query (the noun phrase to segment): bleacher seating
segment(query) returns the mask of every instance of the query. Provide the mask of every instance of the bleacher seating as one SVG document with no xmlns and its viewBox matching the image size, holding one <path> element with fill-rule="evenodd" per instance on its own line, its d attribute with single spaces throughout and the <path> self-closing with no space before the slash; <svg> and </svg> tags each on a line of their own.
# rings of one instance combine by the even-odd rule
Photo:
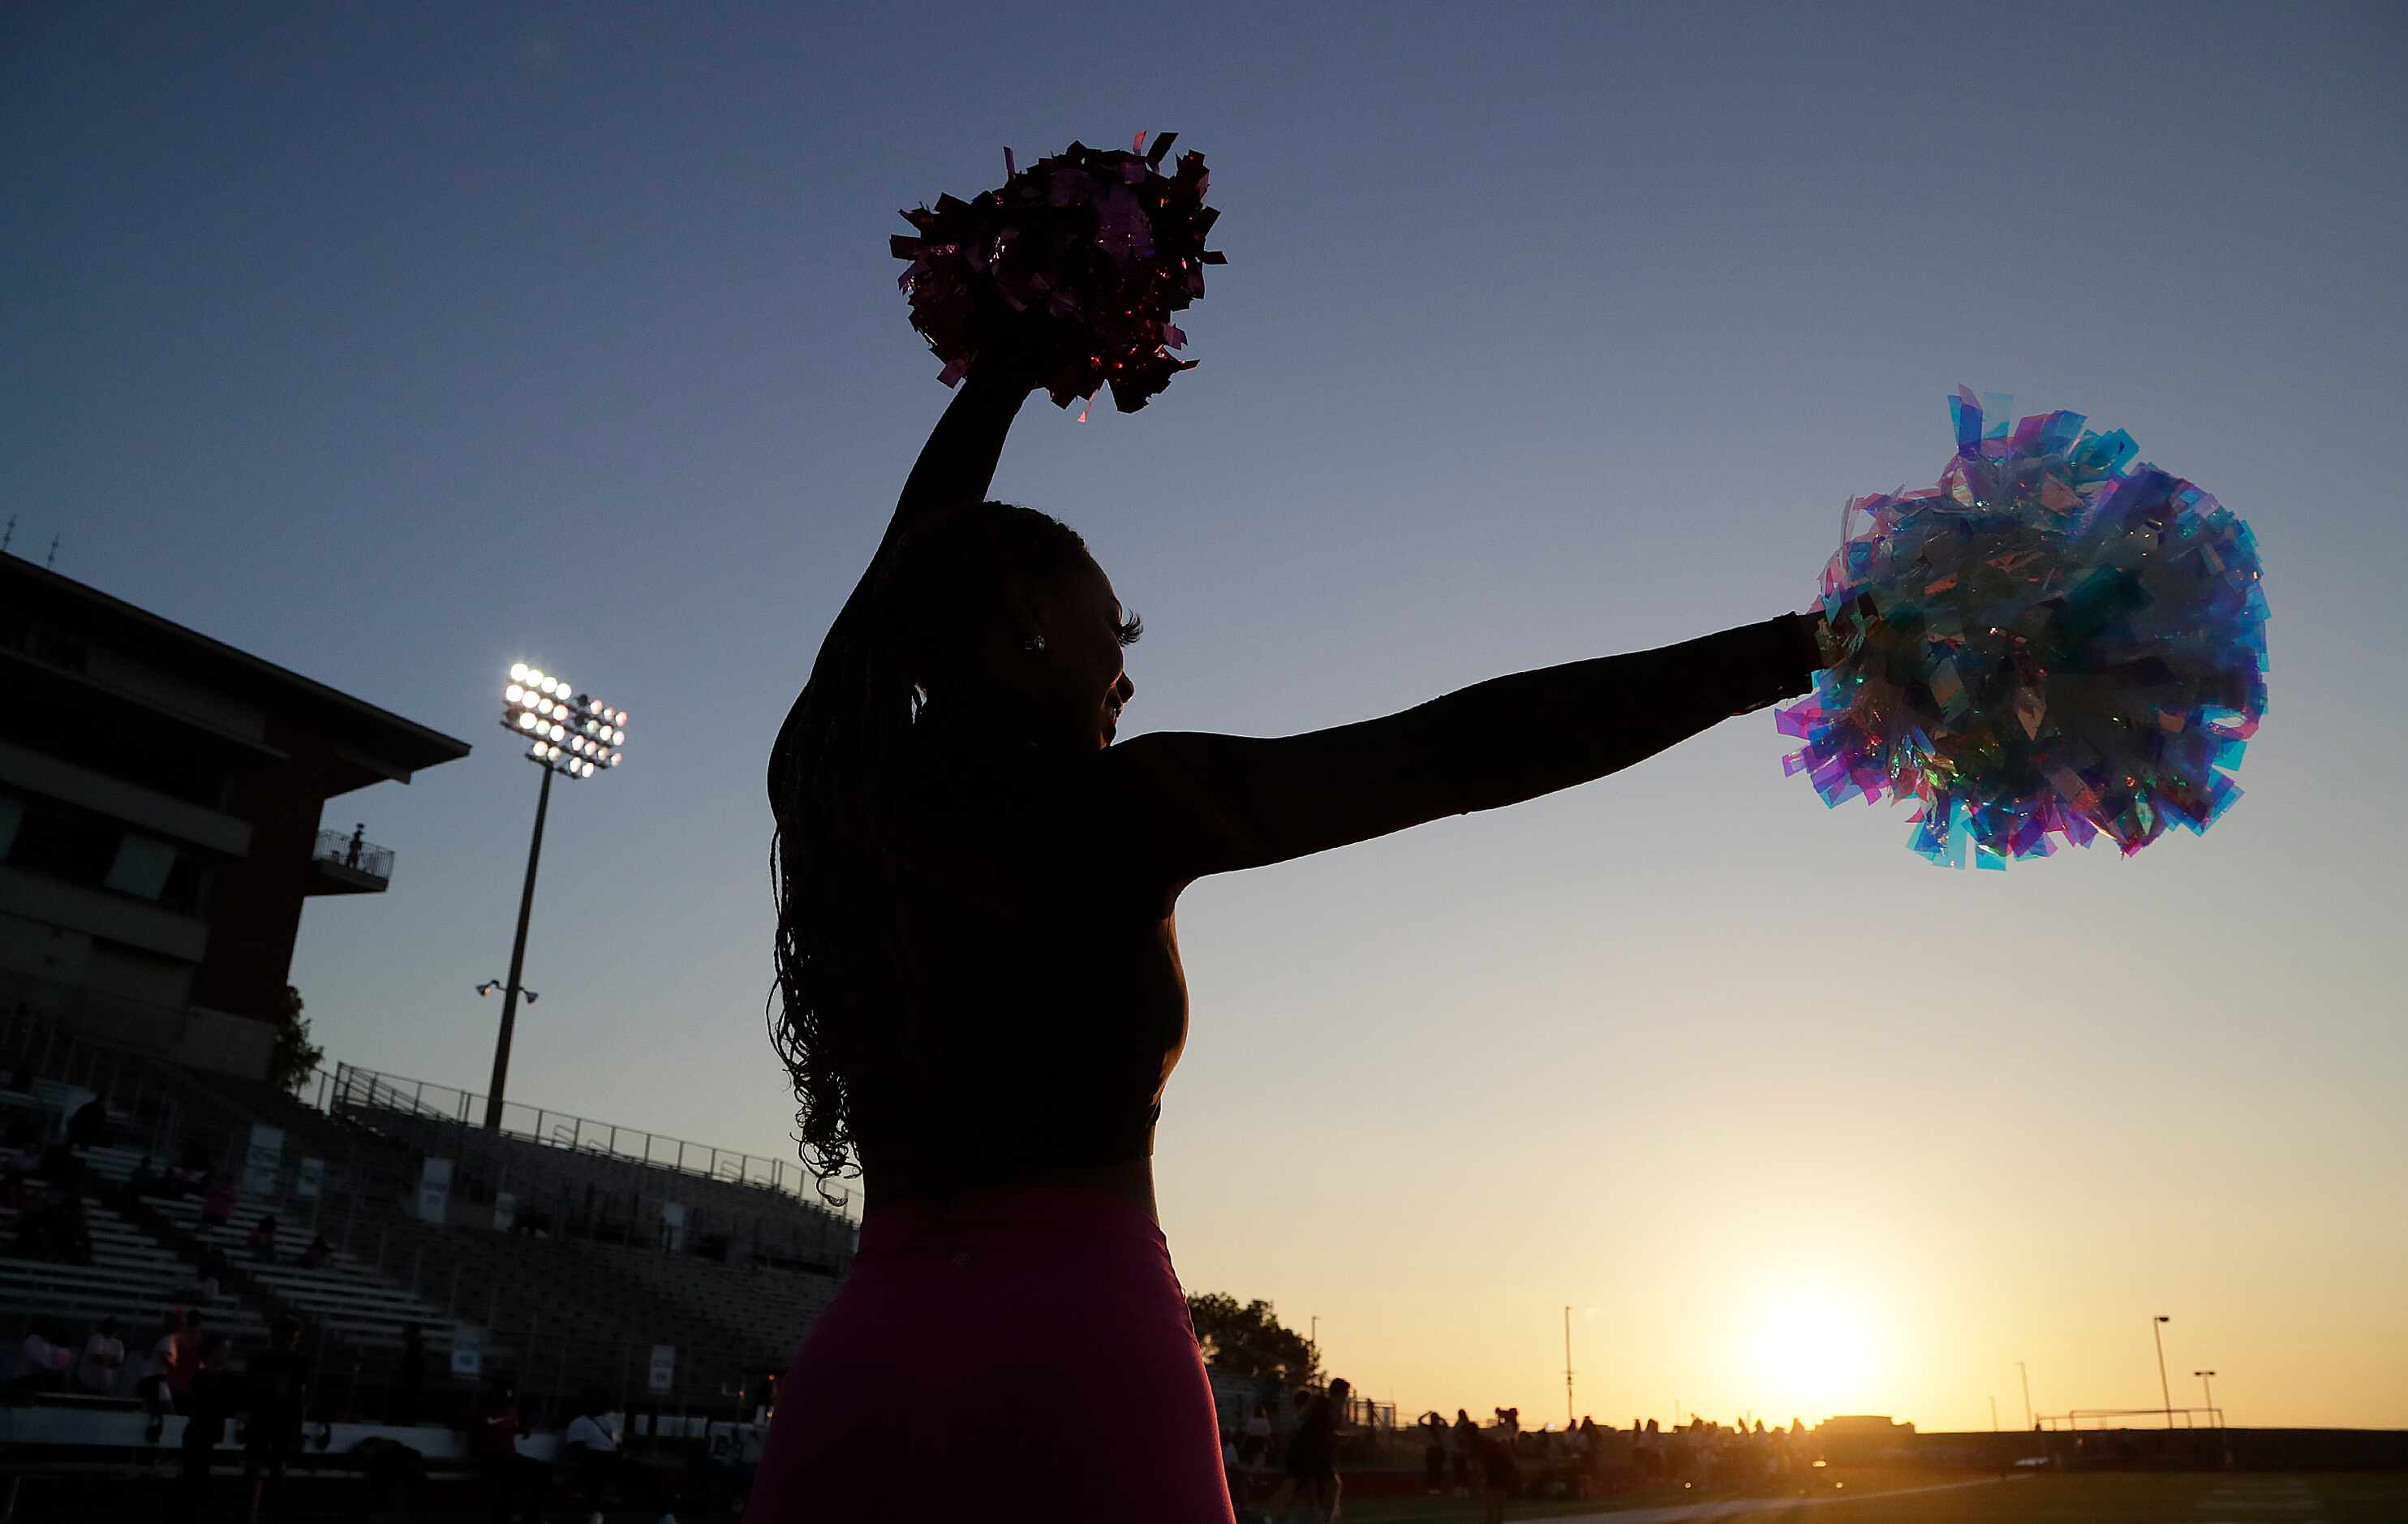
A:
<svg viewBox="0 0 2408 1524">
<path fill-rule="evenodd" d="M 91 1324 L 108 1316 L 120 1319 L 129 1354 L 147 1349 L 168 1308 L 198 1305 L 210 1328 L 239 1342 L 264 1340 L 267 1330 L 258 1312 L 223 1291 L 213 1302 L 196 1303 L 189 1293 L 199 1275 L 198 1267 L 175 1254 L 87 1190 L 82 1195 L 93 1257 L 90 1267 L 14 1256 L 18 1213 L 0 1208 L 0 1244 L 10 1252 L 0 1259 L 0 1308 L 6 1308 L 14 1336 L 27 1321 L 42 1323 L 79 1345 Z"/>
<path fill-rule="evenodd" d="M 676 1347 L 676 1389 L 712 1396 L 765 1369 L 781 1368 L 790 1349 L 770 1363 L 753 1341 L 628 1272 L 633 1262 L 656 1256 L 574 1240 L 403 1221 L 390 1224 L 396 1240 L 448 1282 L 456 1276 L 463 1305 L 494 1310 L 494 1339 L 515 1352 L 522 1384 L 569 1391 L 594 1383 L 612 1391 L 644 1388 L 651 1348 L 659 1344 Z M 493 1357 L 507 1364 L 511 1354 Z"/>
<path fill-rule="evenodd" d="M 292 1226 L 280 1215 L 272 1261 L 255 1257 L 248 1245 L 251 1229 L 270 1210 L 264 1204 L 240 1204 L 225 1225 L 203 1225 L 200 1203 L 189 1198 L 152 1203 L 163 1215 L 197 1239 L 212 1244 L 238 1269 L 314 1324 L 357 1347 L 399 1350 L 407 1325 L 419 1325 L 426 1348 L 447 1358 L 455 1320 L 452 1313 L 337 1250 L 320 1265 L 307 1270 L 294 1263 L 315 1235 L 308 1226 Z"/>
<path fill-rule="evenodd" d="M 255 1351 L 277 1315 L 297 1314 L 322 1335 L 323 1400 L 342 1415 L 388 1412 L 405 1328 L 417 1324 L 424 1352 L 423 1411 L 457 1415 L 472 1383 L 452 1375 L 455 1328 L 480 1341 L 482 1370 L 516 1375 L 524 1402 L 554 1407 L 589 1384 L 638 1402 L 649 1393 L 682 1411 L 738 1411 L 760 1393 L 762 1373 L 781 1370 L 853 1256 L 854 1225 L 794 1189 L 802 1174 L 788 1161 L 782 1186 L 764 1161 L 703 1148 L 699 1167 L 560 1143 L 538 1132 L 491 1134 L 443 1113 L 343 1102 L 340 1085 L 318 1084 L 310 1099 L 72 1042 L 15 1044 L 39 1073 L 13 1112 L 53 1139 L 77 1103 L 96 1093 L 112 1108 L 109 1144 L 82 1150 L 94 1269 L 0 1258 L 0 1311 L 33 1313 L 47 1332 L 79 1340 L 93 1318 L 118 1316 L 130 1354 L 147 1348 L 162 1316 L 197 1281 L 206 1257 L 222 1258 L 228 1283 L 208 1313 L 211 1329 Z M 147 1159 L 245 1181 L 228 1222 L 203 1225 L 201 1197 L 151 1195 L 122 1207 L 122 1184 Z M 453 1161 L 448 1208 L 438 1221 L 421 1221 L 423 1159 Z M 250 1252 L 251 1229 L 270 1212 L 278 1219 L 271 1259 Z M 660 1387 L 649 1380 L 656 1345 L 675 1347 L 674 1375 Z M 494 1227 L 502 1192 L 520 1202 L 515 1229 Z M 333 1249 L 308 1271 L 295 1262 L 321 1232 Z"/>
<path fill-rule="evenodd" d="M 609 1252 L 635 1276 L 695 1315 L 710 1318 L 749 1342 L 756 1359 L 767 1359 L 781 1370 L 811 1321 L 833 1297 L 838 1282 L 830 1276 L 774 1268 L 732 1266 L 687 1257 L 623 1249 Z"/>
</svg>

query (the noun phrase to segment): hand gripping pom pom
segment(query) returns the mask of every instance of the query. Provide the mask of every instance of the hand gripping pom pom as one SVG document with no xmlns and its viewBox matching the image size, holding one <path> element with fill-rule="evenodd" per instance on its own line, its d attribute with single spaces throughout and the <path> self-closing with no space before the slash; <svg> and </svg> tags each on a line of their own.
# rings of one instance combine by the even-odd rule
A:
<svg viewBox="0 0 2408 1524">
<path fill-rule="evenodd" d="M 1196 361 L 1172 356 L 1186 338 L 1170 319 L 1204 292 L 1203 266 L 1226 260 L 1202 245 L 1219 212 L 1201 204 L 1210 183 L 1199 152 L 1180 154 L 1170 176 L 1158 169 L 1176 134 L 1163 134 L 1146 155 L 1079 145 L 1015 172 L 1007 150 L 1008 183 L 968 203 L 943 194 L 935 208 L 905 211 L 917 235 L 891 239 L 894 255 L 910 263 L 898 284 L 909 294 L 912 323 L 944 365 L 939 380 L 952 387 L 985 354 L 1019 366 L 1062 407 L 1109 385 L 1120 411 L 1134 412 Z"/>
<path fill-rule="evenodd" d="M 2082 846 L 2102 833 L 2131 855 L 2177 823 L 2201 833 L 2242 792 L 2229 778 L 2267 708 L 2266 605 L 2257 546 L 2248 525 L 2193 483 L 2142 463 L 2128 434 L 2083 433 L 2084 416 L 2062 410 L 1984 427 L 1982 404 L 1961 388 L 1953 403 L 1958 448 L 1935 488 L 1854 499 L 1821 588 L 1841 649 L 1810 697 L 1776 713 L 1779 730 L 1807 743 L 1785 760 L 1787 772 L 1805 771 L 1828 805 L 1888 794 L 1920 802 L 1909 846 L 1937 865 L 2003 868 L 2008 858 L 2050 855 L 2053 833 Z M 1858 511 L 1871 521 L 1860 534 L 1845 533 Z"/>
</svg>

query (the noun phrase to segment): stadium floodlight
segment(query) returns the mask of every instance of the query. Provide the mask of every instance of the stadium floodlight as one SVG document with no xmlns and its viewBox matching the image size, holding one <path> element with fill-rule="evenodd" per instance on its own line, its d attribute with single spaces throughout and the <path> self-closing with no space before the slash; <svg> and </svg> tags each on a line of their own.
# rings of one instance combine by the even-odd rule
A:
<svg viewBox="0 0 2408 1524">
<path fill-rule="evenodd" d="M 519 661 L 508 668 L 500 722 L 504 728 L 531 741 L 523 756 L 543 769 L 508 981 L 478 985 L 480 995 L 502 989 L 504 1003 L 485 1116 L 486 1129 L 499 1131 L 516 1008 L 522 995 L 532 1005 L 536 997 L 520 983 L 552 783 L 555 774 L 584 781 L 595 777 L 601 748 L 599 717 L 610 717 L 610 746 L 624 741 L 625 711 L 609 708 L 601 699 L 576 690 L 566 679 Z M 621 759 L 614 750 L 606 764 L 615 768 Z M 580 733 L 572 737 L 568 724 L 573 718 Z"/>
</svg>

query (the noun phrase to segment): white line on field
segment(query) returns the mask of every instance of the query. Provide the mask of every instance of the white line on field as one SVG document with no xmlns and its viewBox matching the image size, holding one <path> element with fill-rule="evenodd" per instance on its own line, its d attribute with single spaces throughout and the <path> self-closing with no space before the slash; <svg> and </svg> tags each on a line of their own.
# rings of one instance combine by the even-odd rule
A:
<svg viewBox="0 0 2408 1524">
<path fill-rule="evenodd" d="M 1865 1500 L 1892 1498 L 1995 1485 L 2000 1478 L 1982 1478 L 1977 1480 L 1844 1494 L 1838 1492 L 1803 1497 L 1755 1498 L 1607 1512 L 1557 1517 L 1549 1524 L 1680 1524 L 1684 1521 L 1702 1521 L 1736 1518 L 1745 1515 L 1794 1507 L 1838 1504 Z"/>
</svg>

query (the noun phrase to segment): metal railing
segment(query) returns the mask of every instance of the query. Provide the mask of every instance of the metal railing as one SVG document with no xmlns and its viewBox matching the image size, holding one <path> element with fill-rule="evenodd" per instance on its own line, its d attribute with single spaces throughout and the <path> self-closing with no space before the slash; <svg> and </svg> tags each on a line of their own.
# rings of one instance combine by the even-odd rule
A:
<svg viewBox="0 0 2408 1524">
<path fill-rule="evenodd" d="M 322 829 L 318 834 L 313 858 L 389 883 L 393 875 L 395 855 L 391 849 L 363 841 L 360 837 L 335 829 Z"/>
<path fill-rule="evenodd" d="M 818 1201 L 814 1178 L 795 1160 L 768 1158 L 540 1107 L 504 1100 L 499 1130 L 507 1138 L 757 1189 L 786 1197 L 804 1208 L 838 1217 Z M 329 1105 L 390 1109 L 432 1121 L 482 1129 L 486 1099 L 475 1092 L 340 1064 Z"/>
<path fill-rule="evenodd" d="M 2045 1431 L 2086 1431 L 2090 1430 L 2122 1430 L 2142 1427 L 2159 1430 L 2223 1427 L 2221 1407 L 2181 1406 L 2128 1409 L 2075 1409 L 2061 1415 L 2035 1415 L 2035 1426 Z M 2143 1426 L 2115 1420 L 2155 1420 Z"/>
</svg>

